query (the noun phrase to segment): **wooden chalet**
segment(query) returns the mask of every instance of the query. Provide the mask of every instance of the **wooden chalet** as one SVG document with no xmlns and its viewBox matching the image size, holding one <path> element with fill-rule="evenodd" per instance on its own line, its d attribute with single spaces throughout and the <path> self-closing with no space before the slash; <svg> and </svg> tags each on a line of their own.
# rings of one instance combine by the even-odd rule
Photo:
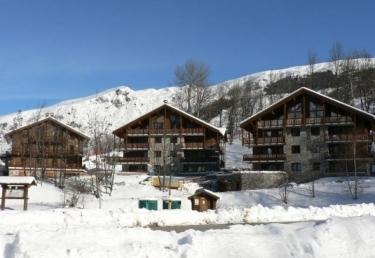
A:
<svg viewBox="0 0 375 258">
<path fill-rule="evenodd" d="M 251 154 L 244 155 L 243 160 L 251 163 L 254 170 L 279 170 L 286 171 L 293 181 L 306 181 L 319 176 L 336 176 L 352 175 L 355 171 L 359 174 L 368 175 L 374 172 L 374 158 L 369 148 L 374 140 L 375 115 L 366 112 L 314 91 L 308 88 L 302 87 L 271 105 L 267 108 L 241 122 L 242 134 L 242 143 L 252 149 Z"/>
<path fill-rule="evenodd" d="M 166 173 L 191 175 L 211 172 L 220 170 L 224 165 L 225 135 L 225 129 L 218 128 L 177 108 L 166 103 L 115 130 L 113 134 L 121 138 L 121 147 L 123 151 L 123 157 L 118 160 L 123 166 L 123 171 L 130 172 L 148 172 L 156 174 Z"/>
<path fill-rule="evenodd" d="M 10 155 L 9 170 L 9 175 L 14 176 L 21 176 L 56 177 L 56 173 L 64 172 L 64 175 L 75 175 L 84 171 L 82 167 L 83 147 L 88 142 L 89 137 L 75 129 L 51 117 L 49 117 L 12 131 L 6 134 L 7 141 L 11 143 L 12 147 Z"/>
</svg>

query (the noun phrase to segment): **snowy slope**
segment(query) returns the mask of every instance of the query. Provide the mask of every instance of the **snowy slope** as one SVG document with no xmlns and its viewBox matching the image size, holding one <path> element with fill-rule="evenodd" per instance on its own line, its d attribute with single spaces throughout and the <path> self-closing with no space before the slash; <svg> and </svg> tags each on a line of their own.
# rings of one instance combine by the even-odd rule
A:
<svg viewBox="0 0 375 258">
<path fill-rule="evenodd" d="M 31 122 L 35 119 L 36 114 L 41 110 L 41 117 L 52 116 L 90 135 L 89 121 L 96 116 L 98 120 L 103 121 L 108 125 L 110 131 L 136 118 L 141 114 L 146 112 L 161 104 L 165 99 L 174 104 L 173 96 L 179 88 L 175 87 L 169 87 L 158 89 L 133 90 L 126 86 L 119 86 L 90 96 L 64 101 L 49 107 L 21 112 L 20 114 L 14 113 L 6 115 L 0 117 L 0 153 L 10 147 L 5 144 L 4 134 L 9 131 Z M 290 75 L 305 75 L 308 71 L 308 66 L 297 66 L 289 68 L 278 70 L 260 72 L 244 76 L 237 79 L 226 81 L 212 86 L 215 91 L 222 87 L 228 89 L 235 85 L 241 85 L 248 80 L 252 80 L 259 83 L 263 87 L 267 85 L 271 77 L 280 78 Z M 332 63 L 320 63 L 315 66 L 315 71 L 322 71 L 332 69 Z"/>
</svg>

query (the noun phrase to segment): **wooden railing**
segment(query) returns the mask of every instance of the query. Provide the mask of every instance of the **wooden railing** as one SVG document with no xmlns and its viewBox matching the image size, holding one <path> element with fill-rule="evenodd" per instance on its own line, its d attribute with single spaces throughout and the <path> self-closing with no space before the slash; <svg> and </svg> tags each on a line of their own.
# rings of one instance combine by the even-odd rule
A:
<svg viewBox="0 0 375 258">
<path fill-rule="evenodd" d="M 118 161 L 123 162 L 149 162 L 149 158 L 147 157 L 120 157 L 119 156 Z"/>
<path fill-rule="evenodd" d="M 308 125 L 318 125 L 323 123 L 323 121 L 327 124 L 349 124 L 353 122 L 352 118 L 348 116 L 342 116 L 338 117 L 328 117 L 306 118 L 305 120 L 305 124 Z M 269 128 L 280 127 L 284 127 L 284 122 L 281 118 L 277 120 L 262 120 L 257 122 L 258 129 L 259 128 Z M 303 124 L 303 119 L 301 118 L 288 118 L 290 119 L 286 119 L 286 123 L 285 126 L 299 126 Z"/>
<path fill-rule="evenodd" d="M 285 158 L 285 154 L 245 154 L 243 157 L 243 161 L 247 161 L 266 160 L 284 160 Z"/>
<path fill-rule="evenodd" d="M 287 119 L 286 122 L 286 126 L 298 126 L 302 125 L 302 118 L 296 118 L 294 119 Z"/>
<path fill-rule="evenodd" d="M 314 117 L 310 118 L 306 118 L 306 120 L 305 120 L 307 125 L 317 125 L 322 124 L 322 117 Z"/>
<path fill-rule="evenodd" d="M 123 144 L 123 147 L 127 149 L 148 149 L 149 147 L 149 143 L 125 143 L 127 144 Z"/>
<path fill-rule="evenodd" d="M 159 129 L 153 128 L 149 128 L 151 129 L 131 129 L 127 130 L 127 134 L 130 135 L 140 135 L 157 134 L 161 134 L 159 135 L 166 134 L 203 134 L 204 132 L 204 128 L 179 128 L 181 129 L 175 128 L 170 128 L 162 129 L 164 128 Z"/>
<path fill-rule="evenodd" d="M 203 143 L 197 142 L 193 142 L 195 143 L 183 143 L 182 146 L 183 149 L 203 149 L 204 145 L 203 147 Z"/>
<path fill-rule="evenodd" d="M 338 141 L 353 141 L 354 139 L 354 135 L 352 134 L 336 134 L 334 135 L 327 135 L 326 137 L 326 141 L 333 141 L 331 142 Z M 357 134 L 356 136 L 356 140 L 359 141 L 371 141 L 371 136 L 366 134 Z"/>
<path fill-rule="evenodd" d="M 184 134 L 203 134 L 204 132 L 204 128 L 181 128 L 181 133 Z"/>
<path fill-rule="evenodd" d="M 130 135 L 147 135 L 148 133 L 148 129 L 129 129 L 128 131 L 127 129 L 127 134 Z"/>
<path fill-rule="evenodd" d="M 326 159 L 346 159 L 350 160 L 354 158 L 352 153 L 347 154 L 335 153 L 326 153 L 325 156 Z M 369 159 L 373 158 L 373 155 L 370 153 L 357 153 L 356 155 L 356 159 Z"/>
<path fill-rule="evenodd" d="M 11 154 L 13 156 L 26 157 L 47 157 L 45 158 L 52 157 L 66 157 L 77 156 L 81 156 L 84 154 L 83 153 L 76 151 L 72 152 L 68 149 L 60 150 L 56 151 L 50 150 L 40 150 L 32 149 L 31 151 L 26 149 L 22 150 L 23 149 L 12 149 Z"/>
<path fill-rule="evenodd" d="M 258 142 L 256 143 L 254 138 L 244 138 L 244 144 L 256 145 L 264 145 L 271 144 L 269 145 L 276 144 L 280 144 L 284 143 L 284 137 L 260 137 L 259 139 L 258 137 Z"/>
<path fill-rule="evenodd" d="M 258 121 L 257 125 L 258 125 L 259 128 L 263 128 L 276 127 L 283 127 L 283 120 L 281 119 L 277 120 L 266 120 Z"/>
<path fill-rule="evenodd" d="M 352 118 L 348 116 L 341 116 L 339 117 L 325 117 L 325 123 L 328 124 L 341 124 L 345 123 L 343 124 L 351 123 L 353 122 Z"/>
</svg>

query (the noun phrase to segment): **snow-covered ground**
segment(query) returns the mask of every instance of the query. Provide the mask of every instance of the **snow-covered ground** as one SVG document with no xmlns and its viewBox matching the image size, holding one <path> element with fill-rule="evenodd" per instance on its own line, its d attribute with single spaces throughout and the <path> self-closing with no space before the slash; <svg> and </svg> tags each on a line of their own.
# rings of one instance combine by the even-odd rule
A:
<svg viewBox="0 0 375 258">
<path fill-rule="evenodd" d="M 84 203 L 79 204 L 82 208 L 63 208 L 64 192 L 48 183 L 39 184 L 30 189 L 29 212 L 22 211 L 22 200 L 7 200 L 7 209 L 0 212 L 0 253 L 5 257 L 123 257 L 125 253 L 127 257 L 312 257 L 373 257 L 375 253 L 370 247 L 374 239 L 373 233 L 375 228 L 375 178 L 368 178 L 361 180 L 359 198 L 354 202 L 348 191 L 347 182 L 334 178 L 318 179 L 315 185 L 316 197 L 311 198 L 311 184 L 295 185 L 288 196 L 288 204 L 282 204 L 279 189 L 269 189 L 219 193 L 218 210 L 200 213 L 192 210 L 187 197 L 199 187 L 194 183 L 186 183 L 182 190 L 172 190 L 172 197 L 182 199 L 182 210 L 161 210 L 161 200 L 168 196 L 168 192 L 163 192 L 153 187 L 149 183 L 139 184 L 147 175 L 116 175 L 114 189 L 111 196 L 103 195 L 102 209 L 98 209 L 98 199 L 86 195 Z M 238 225 L 222 230 L 211 230 L 204 232 L 189 230 L 182 233 L 154 231 L 144 227 L 155 226 L 253 223 L 264 222 L 289 222 L 292 221 L 307 221 L 285 225 L 274 224 L 252 226 L 248 225 Z M 138 199 L 149 197 L 158 199 L 159 211 L 150 211 L 138 208 Z"/>
<path fill-rule="evenodd" d="M 155 231 L 145 228 L 127 228 L 104 224 L 92 226 L 70 227 L 53 230 L 46 228 L 21 228 L 16 233 L 0 234 L 0 252 L 5 257 L 26 257 L 30 258 L 53 257 L 102 257 L 183 257 L 187 258 L 212 257 L 231 257 L 235 258 L 248 257 L 342 257 L 375 257 L 374 240 L 375 218 L 370 216 L 351 218 L 334 218 L 324 222 L 308 222 L 283 225 L 279 224 L 251 226 L 247 225 L 238 225 L 222 230 L 211 230 L 204 232 L 190 230 L 180 233 L 173 232 Z"/>
</svg>

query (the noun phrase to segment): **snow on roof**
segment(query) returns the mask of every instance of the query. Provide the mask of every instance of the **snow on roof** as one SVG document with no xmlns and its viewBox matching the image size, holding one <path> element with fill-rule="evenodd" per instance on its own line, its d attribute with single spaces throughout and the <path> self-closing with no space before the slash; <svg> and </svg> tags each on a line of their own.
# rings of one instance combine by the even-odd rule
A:
<svg viewBox="0 0 375 258">
<path fill-rule="evenodd" d="M 155 108 L 150 111 L 144 113 L 144 114 L 129 122 L 119 128 L 113 131 L 115 132 L 119 129 L 124 127 L 138 120 L 139 118 L 144 116 L 160 108 L 165 106 L 170 108 L 171 109 L 183 114 L 183 115 L 188 117 L 199 122 L 199 123 L 203 124 L 212 129 L 218 132 L 223 136 L 224 136 L 226 132 L 226 128 L 220 128 L 213 125 L 204 121 L 204 120 L 198 118 L 182 110 L 167 103 L 164 103 Z"/>
<path fill-rule="evenodd" d="M 190 199 L 194 197 L 192 196 L 194 196 L 201 193 L 205 193 L 213 197 L 213 198 L 220 199 L 220 196 L 217 194 L 209 190 L 202 188 L 198 188 L 200 189 L 197 189 L 193 195 L 188 198 Z"/>
<path fill-rule="evenodd" d="M 171 105 L 167 103 L 163 104 L 171 108 L 172 109 L 176 110 L 176 111 L 184 114 L 184 115 L 189 117 L 200 122 L 201 123 L 205 124 L 206 126 L 210 127 L 215 130 L 216 130 L 221 134 L 224 136 L 226 132 L 226 128 L 222 128 L 211 125 L 213 124 L 208 123 L 203 120 L 196 117 L 182 110 Z"/>
<path fill-rule="evenodd" d="M 247 118 L 240 122 L 240 125 L 242 125 L 260 114 L 264 112 L 268 111 L 281 102 L 293 95 L 301 91 L 307 91 L 313 94 L 321 96 L 321 97 L 329 100 L 334 102 L 338 104 L 354 110 L 367 116 L 369 116 L 375 119 L 375 115 L 372 114 L 358 108 L 352 106 L 333 98 L 313 90 L 306 87 L 300 87 L 300 88 L 285 96 L 279 100 L 272 104 L 266 108 Z"/>
<path fill-rule="evenodd" d="M 286 172 L 284 171 L 270 171 L 256 170 L 252 171 L 254 170 L 240 170 L 242 171 L 237 171 L 233 173 L 248 174 L 286 174 Z"/>
<path fill-rule="evenodd" d="M 52 117 L 48 117 L 43 119 L 29 124 L 16 129 L 11 131 L 6 134 L 6 136 L 9 136 L 16 132 L 27 128 L 30 127 L 35 124 L 39 124 L 48 121 L 52 121 L 60 125 L 77 134 L 83 137 L 84 138 L 89 139 L 91 138 L 87 135 L 68 125 Z"/>
<path fill-rule="evenodd" d="M 12 185 L 12 184 L 16 185 L 21 184 L 36 184 L 36 181 L 34 177 L 30 176 L 0 176 L 0 184 L 8 184 Z"/>
</svg>

